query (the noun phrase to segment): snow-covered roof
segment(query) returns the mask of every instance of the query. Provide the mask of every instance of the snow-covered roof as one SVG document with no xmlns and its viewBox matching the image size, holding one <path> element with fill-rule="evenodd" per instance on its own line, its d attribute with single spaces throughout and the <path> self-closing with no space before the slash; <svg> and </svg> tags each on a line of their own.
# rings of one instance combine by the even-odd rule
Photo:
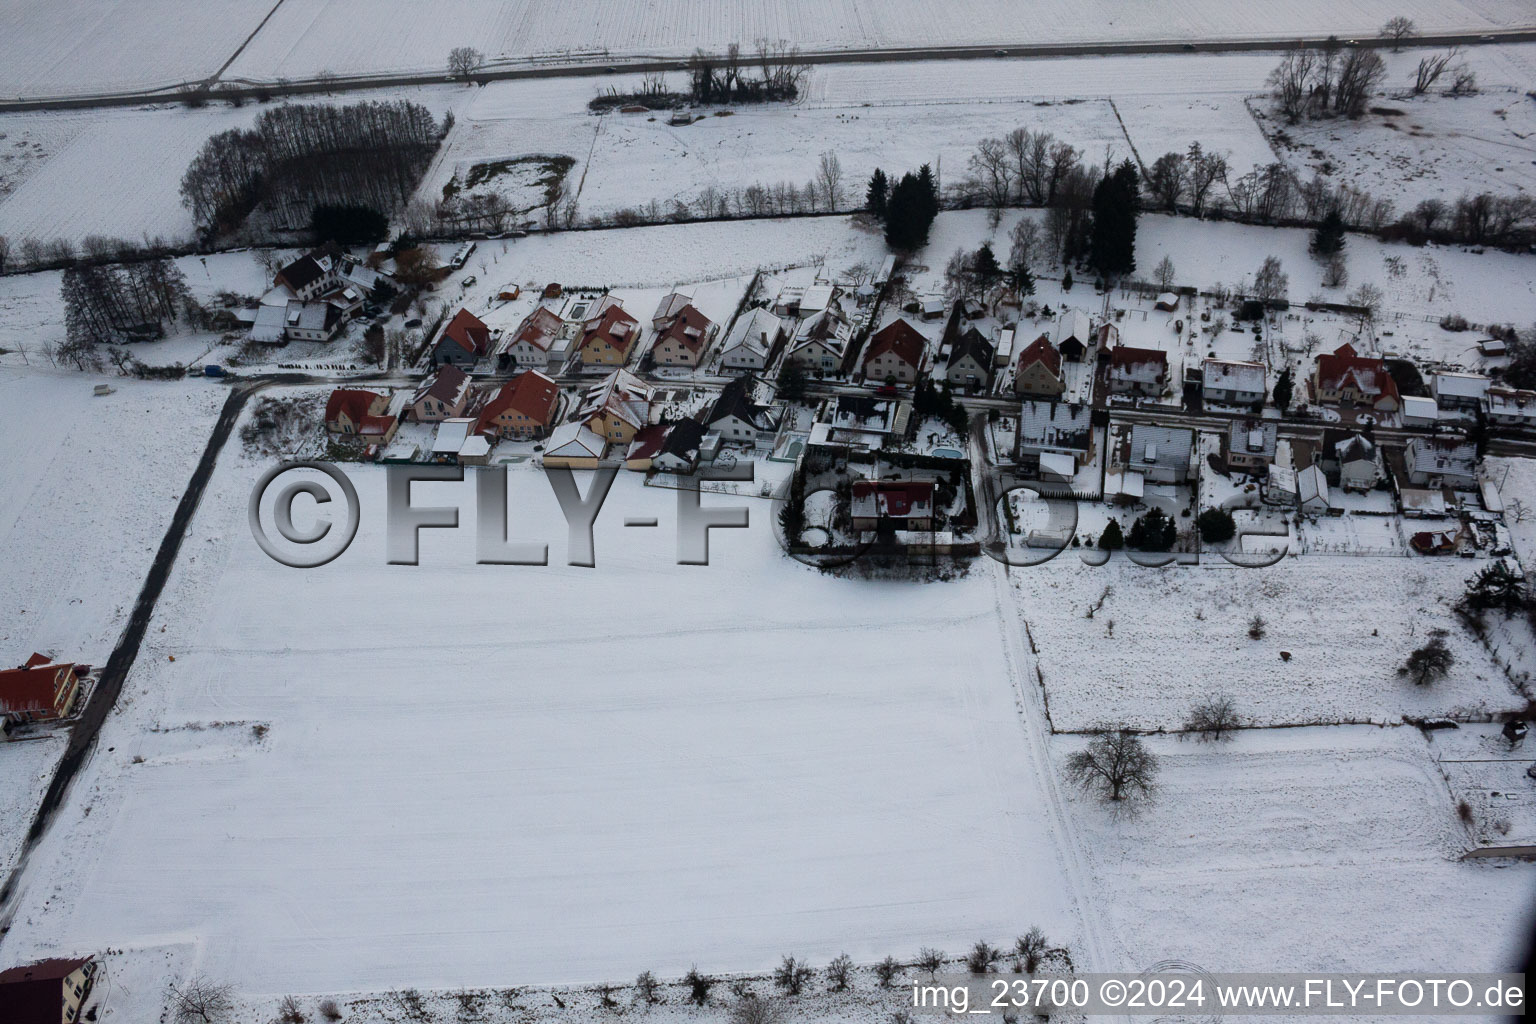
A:
<svg viewBox="0 0 1536 1024">
<path fill-rule="evenodd" d="M 1330 504 L 1327 479 L 1318 465 L 1312 464 L 1297 473 L 1297 498 L 1303 506 L 1321 501 L 1325 507 Z"/>
<path fill-rule="evenodd" d="M 1047 476 L 1061 480 L 1070 480 L 1075 475 L 1076 469 L 1075 459 L 1069 454 L 1054 452 L 1045 452 L 1040 455 L 1039 463 L 1042 476 Z"/>
<path fill-rule="evenodd" d="M 438 426 L 431 451 L 434 455 L 443 454 L 457 455 L 470 435 L 475 423 L 473 418 L 457 417 L 443 420 Z"/>
<path fill-rule="evenodd" d="M 1017 438 L 1020 444 L 1037 447 L 1052 448 L 1086 452 L 1090 446 L 1092 410 L 1086 405 L 1072 406 L 1062 402 L 1026 401 L 1021 406 Z"/>
<path fill-rule="evenodd" d="M 601 458 L 605 447 L 604 440 L 580 423 L 573 422 L 558 426 L 550 436 L 545 456 Z"/>
<path fill-rule="evenodd" d="M 836 293 L 835 286 L 818 284 L 806 288 L 801 297 L 799 306 L 801 315 L 808 315 L 826 309 L 832 302 Z"/>
<path fill-rule="evenodd" d="M 1489 378 L 1480 374 L 1452 372 L 1435 373 L 1432 383 L 1432 389 L 1436 397 L 1444 396 L 1476 400 L 1480 400 L 1490 387 L 1491 382 Z"/>
<path fill-rule="evenodd" d="M 250 338 L 254 341 L 264 343 L 277 343 L 283 340 L 287 317 L 287 304 L 281 305 L 262 304 L 258 309 L 250 333 Z"/>
<path fill-rule="evenodd" d="M 726 353 L 739 349 L 766 358 L 782 326 L 781 319 L 765 308 L 756 308 L 738 319 L 727 336 L 723 349 Z"/>
<path fill-rule="evenodd" d="M 1421 396 L 1403 396 L 1401 400 L 1403 418 L 1415 419 L 1434 420 L 1438 418 L 1438 406 L 1433 399 Z"/>
<path fill-rule="evenodd" d="M 1072 338 L 1087 346 L 1091 340 L 1092 329 L 1090 317 L 1081 310 L 1070 309 L 1063 312 L 1058 323 L 1055 335 L 1055 342 L 1058 349 L 1065 340 Z"/>
<path fill-rule="evenodd" d="M 1194 432 L 1188 429 L 1147 424 L 1136 424 L 1132 426 L 1130 466 L 1139 469 L 1152 466 L 1166 466 L 1181 472 L 1188 472 L 1194 445 Z"/>
<path fill-rule="evenodd" d="M 482 435 L 473 434 L 465 439 L 458 452 L 460 457 L 477 457 L 487 455 L 490 447 L 489 439 Z"/>
<path fill-rule="evenodd" d="M 1447 472 L 1469 476 L 1475 474 L 1476 460 L 1476 448 L 1472 442 L 1461 440 L 1444 440 L 1415 437 L 1409 439 L 1405 450 L 1410 471 L 1436 475 Z"/>
<path fill-rule="evenodd" d="M 1261 420 L 1235 420 L 1229 425 L 1228 438 L 1228 451 L 1272 458 L 1276 451 L 1278 429 L 1275 421 Z"/>
<path fill-rule="evenodd" d="M 1202 378 L 1203 388 L 1214 388 L 1262 394 L 1265 390 L 1265 368 L 1260 363 L 1233 361 L 1208 358 L 1202 362 Z"/>
</svg>

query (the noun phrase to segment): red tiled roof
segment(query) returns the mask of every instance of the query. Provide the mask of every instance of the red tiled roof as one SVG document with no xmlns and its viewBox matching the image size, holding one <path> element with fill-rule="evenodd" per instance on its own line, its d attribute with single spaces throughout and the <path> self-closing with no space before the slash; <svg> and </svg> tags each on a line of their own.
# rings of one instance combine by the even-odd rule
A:
<svg viewBox="0 0 1536 1024">
<path fill-rule="evenodd" d="M 480 413 L 476 428 L 477 432 L 490 431 L 492 421 L 503 412 L 509 410 L 521 413 L 536 423 L 547 424 L 553 414 L 559 391 L 558 385 L 550 378 L 536 371 L 527 371 L 500 387 L 493 398 L 487 402 Z"/>
<path fill-rule="evenodd" d="M 466 309 L 461 309 L 444 329 L 443 335 L 458 344 L 464 351 L 478 356 L 486 353 L 490 339 L 490 330 L 480 319 Z"/>
<path fill-rule="evenodd" d="M 547 307 L 539 306 L 521 322 L 512 343 L 527 342 L 542 350 L 547 350 L 550 346 L 551 340 L 559 333 L 563 326 L 561 318 Z"/>
<path fill-rule="evenodd" d="M 336 422 L 344 412 L 355 423 L 361 423 L 375 402 L 383 397 L 373 392 L 357 389 L 338 388 L 333 391 L 327 403 L 324 419 L 326 423 Z"/>
<path fill-rule="evenodd" d="M 622 348 L 627 347 L 636 335 L 638 321 L 621 307 L 615 304 L 607 308 L 600 316 L 585 323 L 584 330 L 579 346 L 583 350 L 599 337 L 605 338 L 608 342 Z M 621 324 L 625 326 L 625 331 L 614 334 L 614 327 Z"/>
<path fill-rule="evenodd" d="M 683 307 L 668 323 L 655 340 L 657 345 L 669 338 L 675 340 L 691 351 L 697 353 L 705 340 L 711 321 L 695 307 L 689 304 Z M 693 328 L 695 333 L 689 333 L 689 328 Z"/>
<path fill-rule="evenodd" d="M 450 363 L 445 363 L 434 372 L 413 395 L 412 404 L 429 397 L 448 404 L 455 403 L 465 388 L 468 377 L 461 369 Z"/>
<path fill-rule="evenodd" d="M 668 425 L 657 424 L 648 426 L 637 432 L 626 454 L 626 460 L 652 459 L 661 452 L 670 429 Z"/>
<path fill-rule="evenodd" d="M 73 665 L 35 664 L 30 659 L 27 667 L 0 671 L 0 714 L 41 712 L 52 713 L 56 711 L 56 702 L 60 686 L 60 673 L 73 673 Z"/>
<path fill-rule="evenodd" d="M 1128 369 L 1132 367 L 1151 364 L 1161 366 L 1165 372 L 1168 364 L 1165 351 L 1144 349 L 1127 346 L 1118 346 L 1112 352 L 1110 358 L 1110 367 L 1116 369 Z"/>
<path fill-rule="evenodd" d="M 0 971 L 0 1006 L 6 1013 L 4 1020 L 9 1024 L 33 1024 L 37 1022 L 57 1023 L 62 1017 L 64 994 L 62 988 L 63 979 L 90 961 L 88 957 L 65 959 L 51 959 Z"/>
<path fill-rule="evenodd" d="M 912 515 L 915 507 L 921 507 L 924 514 L 931 510 L 934 487 L 932 481 L 880 481 L 862 480 L 852 483 L 852 497 L 857 499 L 875 496 L 880 513 L 895 518 L 906 518 Z"/>
<path fill-rule="evenodd" d="M 1354 348 L 1346 342 L 1332 353 L 1319 354 L 1316 358 L 1318 385 L 1326 390 L 1335 391 L 1351 386 L 1362 394 L 1396 398 L 1399 392 L 1382 359 L 1359 356 Z"/>
<path fill-rule="evenodd" d="M 872 337 L 864 359 L 866 365 L 884 353 L 890 352 L 915 369 L 921 366 L 927 340 L 904 319 L 898 318 L 883 328 Z"/>
<path fill-rule="evenodd" d="M 1046 335 L 1043 334 L 1022 351 L 1017 362 L 1017 371 L 1022 372 L 1024 368 L 1037 361 L 1043 363 L 1052 374 L 1059 377 L 1061 373 L 1061 356 Z"/>
</svg>

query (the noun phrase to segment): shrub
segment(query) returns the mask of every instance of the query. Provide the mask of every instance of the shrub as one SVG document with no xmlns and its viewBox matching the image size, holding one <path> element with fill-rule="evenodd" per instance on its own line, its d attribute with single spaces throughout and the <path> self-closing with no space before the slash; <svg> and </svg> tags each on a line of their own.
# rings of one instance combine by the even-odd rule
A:
<svg viewBox="0 0 1536 1024">
<path fill-rule="evenodd" d="M 306 1018 L 301 1009 L 297 1000 L 294 996 L 290 995 L 283 998 L 279 1005 L 279 1021 L 283 1024 L 304 1024 Z"/>
<path fill-rule="evenodd" d="M 826 970 L 827 980 L 833 992 L 845 992 L 850 984 L 853 967 L 853 960 L 844 952 L 832 960 Z"/>
<path fill-rule="evenodd" d="M 330 999 L 326 999 L 319 1004 L 319 1014 L 328 1021 L 340 1021 L 343 1015 L 336 1002 Z"/>
<path fill-rule="evenodd" d="M 998 956 L 998 951 L 984 940 L 977 941 L 967 956 L 967 965 L 972 974 L 981 974 L 988 973 Z"/>
<path fill-rule="evenodd" d="M 814 976 L 814 970 L 802 961 L 797 960 L 794 956 L 786 956 L 774 976 L 776 983 L 789 995 L 799 995 L 807 982 Z"/>
<path fill-rule="evenodd" d="M 1160 509 L 1153 508 L 1136 520 L 1130 532 L 1129 543 L 1131 547 L 1141 551 L 1164 552 L 1171 550 L 1177 538 L 1177 524 Z"/>
<path fill-rule="evenodd" d="M 1263 638 L 1266 633 L 1266 623 L 1261 615 L 1255 614 L 1249 622 L 1248 634 L 1251 639 L 1258 640 Z"/>
<path fill-rule="evenodd" d="M 1469 324 L 1465 317 L 1458 314 L 1448 314 L 1441 318 L 1439 324 L 1443 329 L 1453 332 L 1460 332 L 1469 329 Z"/>
<path fill-rule="evenodd" d="M 635 984 L 636 997 L 649 1005 L 659 1002 L 658 990 L 659 985 L 653 972 L 648 970 L 641 973 L 637 978 Z"/>
<path fill-rule="evenodd" d="M 881 987 L 889 987 L 894 981 L 902 968 L 893 956 L 887 955 L 875 968 L 877 979 Z"/>
<path fill-rule="evenodd" d="M 919 968 L 927 972 L 932 977 L 943 965 L 945 957 L 941 951 L 928 947 L 924 947 L 919 952 L 916 964 Z"/>
<path fill-rule="evenodd" d="M 715 983 L 715 979 L 700 973 L 695 965 L 684 977 L 683 981 L 689 988 L 689 1000 L 699 1006 L 707 1005 L 710 990 Z"/>
<path fill-rule="evenodd" d="M 1202 512 L 1196 520 L 1202 540 L 1208 543 L 1221 543 L 1231 540 L 1235 535 L 1235 522 L 1230 512 L 1222 508 L 1209 508 Z"/>
</svg>

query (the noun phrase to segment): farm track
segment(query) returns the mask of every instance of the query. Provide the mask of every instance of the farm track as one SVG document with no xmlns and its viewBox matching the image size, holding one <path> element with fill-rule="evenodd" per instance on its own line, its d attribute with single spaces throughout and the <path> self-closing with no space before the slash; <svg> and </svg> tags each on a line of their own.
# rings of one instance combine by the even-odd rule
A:
<svg viewBox="0 0 1536 1024">
<path fill-rule="evenodd" d="M 1287 49 L 1296 46 L 1317 46 L 1327 41 L 1323 37 L 1266 36 L 1215 38 L 1201 40 L 1093 41 L 1077 43 L 1031 44 L 999 43 L 961 46 L 834 49 L 801 52 L 801 60 L 812 65 L 990 59 L 1039 59 L 1082 56 L 1232 53 Z M 247 39 L 212 77 L 155 90 L 21 99 L 0 103 L 0 112 L 91 109 L 176 101 L 180 90 L 218 85 L 220 98 L 339 93 L 372 89 L 441 84 L 454 80 L 441 71 L 360 76 L 341 76 L 283 82 L 220 81 L 220 77 L 252 40 Z M 640 55 L 626 58 L 598 58 L 559 64 L 523 62 L 483 68 L 471 80 L 478 84 L 504 80 L 607 76 L 614 74 L 677 70 L 685 62 L 681 56 Z M 1412 39 L 1412 48 L 1536 42 L 1536 26 L 1421 35 Z M 1364 45 L 1387 46 L 1387 40 L 1367 39 Z"/>
</svg>

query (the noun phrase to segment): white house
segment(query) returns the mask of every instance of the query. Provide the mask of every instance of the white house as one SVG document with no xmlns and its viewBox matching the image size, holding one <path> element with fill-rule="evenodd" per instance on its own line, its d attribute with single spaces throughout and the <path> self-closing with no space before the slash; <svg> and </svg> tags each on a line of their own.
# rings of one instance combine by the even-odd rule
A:
<svg viewBox="0 0 1536 1024">
<path fill-rule="evenodd" d="M 1485 396 L 1485 413 L 1490 422 L 1503 426 L 1531 428 L 1536 426 L 1536 391 L 1515 389 L 1504 387 L 1492 387 Z"/>
<path fill-rule="evenodd" d="M 1297 494 L 1299 507 L 1304 512 L 1311 514 L 1319 514 L 1327 512 L 1331 506 L 1328 481 L 1320 466 L 1314 463 L 1297 472 Z"/>
<path fill-rule="evenodd" d="M 1461 439 L 1437 439 L 1414 437 L 1409 439 L 1404 453 L 1409 479 L 1415 484 L 1421 486 L 1463 488 L 1475 487 L 1477 480 L 1477 464 L 1476 449 L 1472 442 Z"/>
<path fill-rule="evenodd" d="M 756 308 L 738 318 L 728 334 L 722 350 L 722 366 L 727 369 L 740 370 L 762 370 L 766 368 L 774 350 L 781 337 L 783 328 L 782 320 L 766 308 Z"/>
<path fill-rule="evenodd" d="M 1264 365 L 1257 363 L 1206 358 L 1202 364 L 1202 398 L 1208 403 L 1232 406 L 1250 406 L 1263 403 L 1266 397 L 1266 375 Z"/>
<path fill-rule="evenodd" d="M 728 442 L 756 445 L 771 441 L 778 426 L 778 418 L 773 407 L 761 405 L 754 401 L 752 395 L 754 379 L 744 374 L 726 385 L 705 419 L 704 426 Z"/>
<path fill-rule="evenodd" d="M 1443 410 L 1463 409 L 1473 411 L 1480 407 L 1491 384 L 1490 378 L 1480 374 L 1456 372 L 1442 372 L 1434 375 L 1431 382 L 1431 390 L 1437 404 Z"/>
<path fill-rule="evenodd" d="M 1128 468 L 1142 474 L 1146 480 L 1161 483 L 1178 483 L 1188 479 L 1195 446 L 1194 432 L 1188 429 L 1136 423 L 1131 429 Z"/>
</svg>

